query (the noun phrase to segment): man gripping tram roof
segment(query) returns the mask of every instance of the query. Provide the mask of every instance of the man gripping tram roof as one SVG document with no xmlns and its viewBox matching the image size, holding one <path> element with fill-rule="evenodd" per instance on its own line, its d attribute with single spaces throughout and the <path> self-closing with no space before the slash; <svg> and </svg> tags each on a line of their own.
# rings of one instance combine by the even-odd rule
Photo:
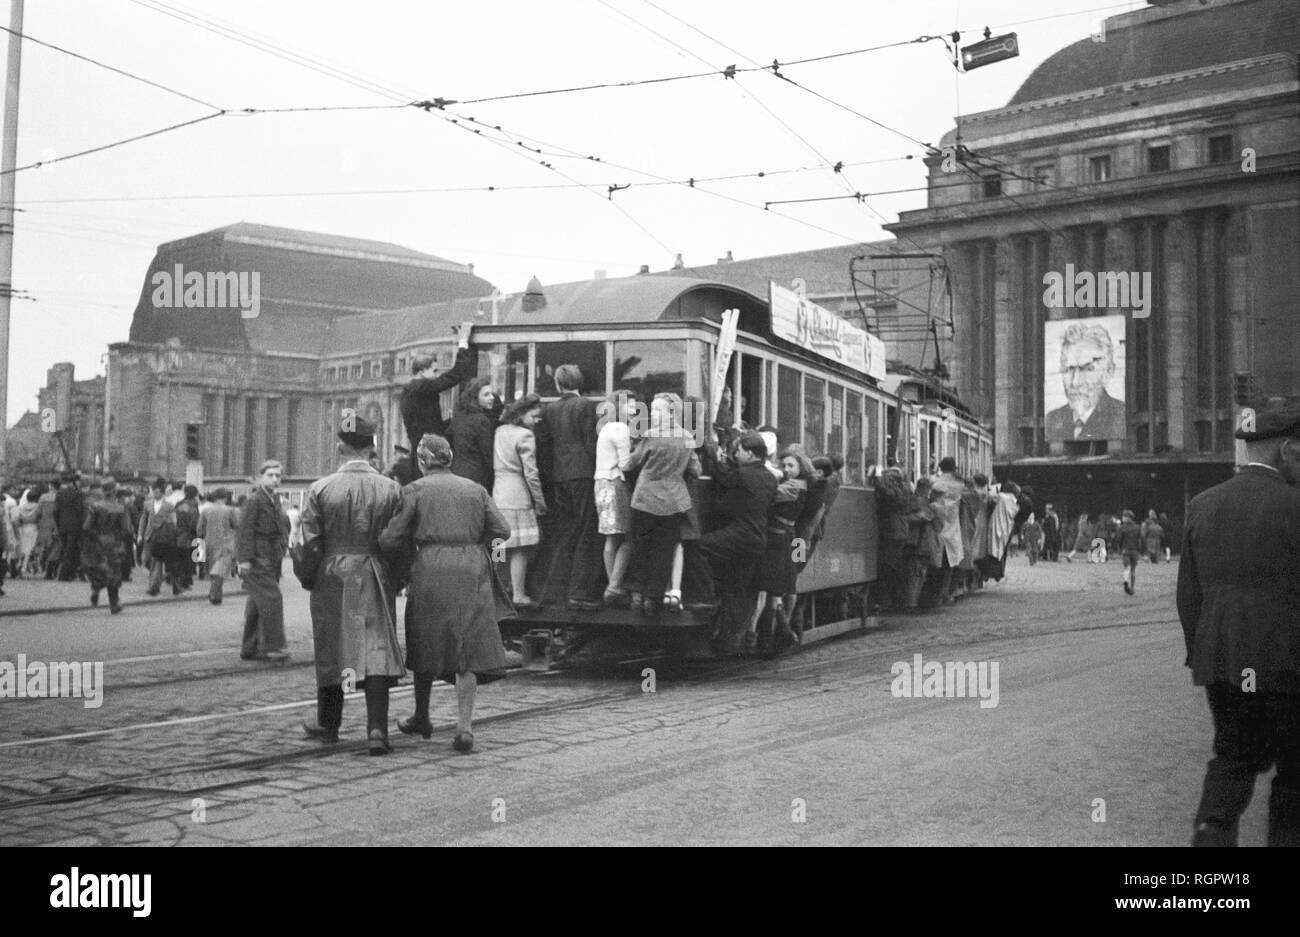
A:
<svg viewBox="0 0 1300 937">
<path fill-rule="evenodd" d="M 401 417 L 411 448 L 415 447 L 426 434 L 446 435 L 447 421 L 443 416 L 439 397 L 441 393 L 473 377 L 477 369 L 477 358 L 471 348 L 470 340 L 473 322 L 465 322 L 458 327 L 459 339 L 457 354 L 452 369 L 438 375 L 434 355 L 422 354 L 414 357 L 411 364 L 412 378 L 402 392 L 399 407 Z M 422 477 L 412 458 L 408 456 L 409 476 L 397 478 L 402 486 Z"/>
</svg>

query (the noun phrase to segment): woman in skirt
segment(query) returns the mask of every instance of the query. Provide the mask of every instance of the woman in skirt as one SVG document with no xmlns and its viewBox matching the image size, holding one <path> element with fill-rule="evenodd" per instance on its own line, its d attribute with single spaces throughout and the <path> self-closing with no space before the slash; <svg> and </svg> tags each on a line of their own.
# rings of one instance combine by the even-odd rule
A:
<svg viewBox="0 0 1300 937">
<path fill-rule="evenodd" d="M 512 532 L 483 486 L 451 473 L 452 451 L 445 438 L 429 433 L 421 441 L 416 458 L 425 476 L 403 489 L 400 509 L 379 538 L 384 553 L 416 553 L 411 568 L 406 609 L 406 666 L 414 672 L 415 714 L 397 723 L 400 731 L 429 738 L 433 731 L 428 712 L 434 679 L 456 684 L 458 706 L 457 733 L 452 747 L 464 754 L 473 748 L 472 718 L 476 686 L 503 677 L 507 662 L 497 621 L 515 614 L 496 577 L 489 549 Z"/>
<path fill-rule="evenodd" d="M 639 404 L 635 392 L 618 391 L 612 400 L 603 402 L 597 410 L 599 431 L 596 444 L 594 483 L 594 497 L 598 520 L 598 531 L 604 538 L 603 560 L 608 582 L 604 595 L 604 604 L 626 607 L 630 600 L 630 591 L 622 585 L 626 576 L 632 548 L 629 535 L 632 529 L 630 495 L 624 472 L 631 459 L 631 440 L 629 423 Z"/>
<path fill-rule="evenodd" d="M 766 612 L 770 615 L 771 625 L 766 649 L 773 653 L 778 652 L 783 645 L 797 643 L 798 639 L 790 624 L 789 610 L 785 604 L 785 596 L 797 592 L 798 561 L 806 557 L 807 545 L 802 543 L 797 557 L 794 542 L 796 524 L 803 512 L 808 496 L 808 480 L 816 470 L 802 450 L 791 447 L 781 453 L 780 462 L 785 478 L 778 486 L 776 496 L 768 512 L 767 543 L 762 562 L 760 589 L 766 593 Z"/>
<path fill-rule="evenodd" d="M 510 535 L 503 545 L 507 552 L 513 601 L 516 608 L 531 608 L 537 604 L 527 595 L 526 584 L 528 567 L 540 538 L 538 520 L 547 510 L 537 465 L 534 427 L 541 413 L 540 396 L 529 393 L 505 408 L 494 438 L 492 497 L 509 527 Z"/>
</svg>

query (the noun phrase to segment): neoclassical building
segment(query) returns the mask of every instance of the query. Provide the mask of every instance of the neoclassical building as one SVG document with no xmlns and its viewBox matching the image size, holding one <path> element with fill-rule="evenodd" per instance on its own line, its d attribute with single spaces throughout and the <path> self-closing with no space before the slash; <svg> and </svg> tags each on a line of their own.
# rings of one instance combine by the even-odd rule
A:
<svg viewBox="0 0 1300 937">
<path fill-rule="evenodd" d="M 996 429 L 996 460 L 1003 472 L 1078 510 L 1155 507 L 1180 513 L 1185 497 L 1230 475 L 1234 461 L 1233 429 L 1241 401 L 1300 396 L 1300 117 L 1297 107 L 1300 5 L 1291 0 L 1172 0 L 1109 18 L 1102 31 L 1060 50 L 1037 67 L 1004 108 L 962 116 L 929 159 L 929 204 L 887 226 L 899 239 L 942 253 L 953 276 L 955 333 L 951 353 L 953 382 L 976 414 Z M 1107 389 L 1125 412 L 1103 435 L 1062 436 L 1047 415 L 1064 404 L 1066 375 L 1056 347 L 1068 320 L 1094 317 L 1111 331 L 1115 378 Z M 1140 304 L 1118 294 L 1119 276 L 1144 290 Z M 1076 288 L 1053 295 L 1047 286 L 1068 277 Z M 1082 290 L 1087 279 L 1114 289 Z"/>
<path fill-rule="evenodd" d="M 351 407 L 378 425 L 383 452 L 403 438 L 396 406 L 413 355 L 431 352 L 449 367 L 456 338 L 448 323 L 398 311 L 432 303 L 456 303 L 456 312 L 469 320 L 494 293 L 493 285 L 473 274 L 473 267 L 391 244 L 242 223 L 161 245 L 146 274 L 128 341 L 110 345 L 107 381 L 107 463 L 110 471 L 182 478 L 200 465 L 204 480 L 245 479 L 267 458 L 280 459 L 287 475 L 309 480 L 329 471 L 333 463 L 333 420 L 342 407 Z M 236 287 L 239 273 L 250 288 L 257 273 L 258 314 L 239 306 Z M 192 296 L 184 296 L 186 279 L 197 273 Z"/>
</svg>

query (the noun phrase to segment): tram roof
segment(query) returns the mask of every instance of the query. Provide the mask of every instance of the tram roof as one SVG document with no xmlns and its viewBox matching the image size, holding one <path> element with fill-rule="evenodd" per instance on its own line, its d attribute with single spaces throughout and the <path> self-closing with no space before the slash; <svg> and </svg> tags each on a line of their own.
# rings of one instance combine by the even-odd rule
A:
<svg viewBox="0 0 1300 937">
<path fill-rule="evenodd" d="M 665 320 L 706 318 L 718 322 L 721 310 L 733 305 L 766 310 L 766 301 L 734 286 L 710 280 L 640 275 L 622 278 L 608 278 L 542 286 L 545 305 L 533 311 L 524 311 L 525 292 L 500 297 L 497 324 L 506 327 L 561 326 L 580 328 L 595 325 L 628 324 Z M 491 303 L 485 299 L 460 299 L 451 301 L 337 318 L 329 327 L 321 353 L 329 355 L 372 353 L 423 341 L 437 341 L 451 337 L 451 327 L 469 319 L 480 325 L 491 325 Z"/>
</svg>

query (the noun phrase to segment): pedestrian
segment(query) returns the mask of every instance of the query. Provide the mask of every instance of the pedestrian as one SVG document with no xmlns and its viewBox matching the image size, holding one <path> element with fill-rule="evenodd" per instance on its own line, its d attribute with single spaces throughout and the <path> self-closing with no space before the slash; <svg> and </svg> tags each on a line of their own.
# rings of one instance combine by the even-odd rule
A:
<svg viewBox="0 0 1300 937">
<path fill-rule="evenodd" d="M 1141 532 L 1144 550 L 1152 564 L 1157 563 L 1164 550 L 1164 530 L 1160 524 L 1154 509 L 1149 509 L 1147 519 L 1141 524 Z"/>
<path fill-rule="evenodd" d="M 1194 846 L 1236 846 L 1239 819 L 1251 799 L 1257 775 L 1277 765 L 1268 806 L 1268 845 L 1300 847 L 1300 574 L 1300 405 L 1261 407 L 1252 430 L 1238 429 L 1235 437 L 1244 441 L 1248 463 L 1232 478 L 1197 495 L 1188 507 L 1177 585 L 1177 604 L 1194 684 L 1205 687 L 1214 725 L 1213 759 L 1208 763 L 1192 841 Z"/>
<path fill-rule="evenodd" d="M 1171 562 L 1171 550 L 1174 543 L 1174 525 L 1166 512 L 1160 512 L 1157 519 L 1163 533 L 1164 557 L 1166 563 Z"/>
<path fill-rule="evenodd" d="M 965 489 L 964 482 L 956 475 L 956 460 L 950 456 L 944 456 L 939 463 L 939 473 L 933 480 L 933 490 L 938 491 L 942 494 L 941 506 L 935 508 L 942 520 L 940 536 L 944 546 L 940 577 L 937 583 L 939 601 L 944 603 L 951 602 L 952 580 L 964 557 L 959 504 Z"/>
<path fill-rule="evenodd" d="M 91 586 L 91 606 L 98 606 L 101 590 L 107 590 L 111 615 L 120 613 L 119 593 L 123 567 L 128 558 L 125 540 L 131 533 L 130 521 L 125 509 L 117 497 L 115 479 L 110 476 L 103 479 L 93 490 L 95 496 L 87 506 L 83 530 L 83 557 L 84 567 Z"/>
<path fill-rule="evenodd" d="M 408 447 L 399 444 L 394 446 L 393 453 L 393 458 L 384 474 L 388 477 L 398 482 L 399 486 L 403 487 L 416 479 L 411 461 L 410 451 Z"/>
<path fill-rule="evenodd" d="M 140 522 L 139 538 L 150 564 L 150 572 L 147 595 L 158 596 L 165 577 L 172 577 L 173 595 L 180 594 L 180 586 L 175 580 L 176 566 L 175 555 L 176 527 L 174 506 L 167 501 L 170 485 L 160 476 L 151 484 L 152 500 L 146 507 Z"/>
<path fill-rule="evenodd" d="M 61 558 L 58 577 L 60 581 L 72 581 L 79 577 L 81 564 L 81 539 L 85 516 L 84 496 L 79 487 L 78 476 L 72 472 L 65 472 L 62 477 L 63 484 L 56 495 L 55 506 L 55 521 L 61 544 Z"/>
<path fill-rule="evenodd" d="M 122 564 L 122 579 L 123 583 L 131 581 L 133 569 L 136 564 L 136 532 L 139 526 L 140 514 L 136 507 L 134 496 L 123 486 L 119 485 L 117 489 L 117 498 L 127 517 L 129 530 L 122 537 L 125 554 Z"/>
<path fill-rule="evenodd" d="M 403 389 L 399 403 L 399 411 L 410 446 L 415 447 L 425 434 L 433 433 L 446 436 L 447 423 L 442 414 L 440 397 L 442 393 L 473 377 L 477 368 L 477 356 L 471 349 L 472 322 L 465 322 L 459 328 L 459 340 L 453 367 L 439 375 L 436 366 L 436 358 L 431 354 L 418 354 L 411 359 L 412 378 Z M 408 479 L 407 484 L 420 477 L 419 468 L 412 454 L 402 475 Z"/>
<path fill-rule="evenodd" d="M 626 608 L 630 603 L 630 590 L 624 586 L 632 553 L 632 520 L 631 497 L 625 473 L 629 468 L 632 440 L 629 426 L 640 406 L 638 395 L 630 391 L 618 391 L 612 399 L 602 402 L 597 409 L 598 427 L 593 484 L 599 534 L 603 537 L 603 560 L 607 583 L 603 597 L 605 604 Z"/>
<path fill-rule="evenodd" d="M 1059 557 L 1061 546 L 1061 524 L 1060 519 L 1054 509 L 1053 504 L 1049 503 L 1045 505 L 1045 513 L 1042 520 L 1044 555 L 1045 560 L 1051 562 L 1059 562 Z"/>
<path fill-rule="evenodd" d="M 426 475 L 402 490 L 398 512 L 380 536 L 380 547 L 387 553 L 417 552 L 411 567 L 406 610 L 406 666 L 415 673 L 415 713 L 397 724 L 400 731 L 429 738 L 432 733 L 429 709 L 433 680 L 455 683 L 457 696 L 457 732 L 452 746 L 463 755 L 473 750 L 472 718 L 477 685 L 504 677 L 507 662 L 497 621 L 516 614 L 494 572 L 489 547 L 508 538 L 512 531 L 483 486 L 450 473 L 454 453 L 445 438 L 429 433 L 420 442 L 416 456 Z"/>
<path fill-rule="evenodd" d="M 337 451 L 343 463 L 336 472 L 311 484 L 302 509 L 303 542 L 296 552 L 295 572 L 304 588 L 309 588 L 317 688 L 317 720 L 303 725 L 308 736 L 329 743 L 337 742 L 342 719 L 346 675 L 352 675 L 365 694 L 369 753 L 380 756 L 392 751 L 388 739 L 389 691 L 405 673 L 395 625 L 395 598 L 378 542 L 402 501 L 398 483 L 375 470 L 368 459 L 375 446 L 375 426 L 358 417 L 339 428 Z"/>
<path fill-rule="evenodd" d="M 57 525 L 54 516 L 57 492 L 62 482 L 56 478 L 51 483 L 50 487 L 43 491 L 39 498 L 38 533 L 37 549 L 39 553 L 39 563 L 45 579 L 49 580 L 57 577 L 58 557 L 60 551 Z"/>
<path fill-rule="evenodd" d="M 537 394 L 528 394 L 510 404 L 502 413 L 501 422 L 494 435 L 492 497 L 510 529 L 510 536 L 499 546 L 505 551 L 515 608 L 527 609 L 538 605 L 527 593 L 527 580 L 529 565 L 540 539 L 539 518 L 547 515 L 548 507 L 543 492 L 537 460 L 534 430 L 541 413 L 541 401 Z"/>
<path fill-rule="evenodd" d="M 193 553 L 199 536 L 198 531 L 200 516 L 198 501 L 198 490 L 196 486 L 187 484 L 182 487 L 182 499 L 175 505 L 176 539 L 174 556 L 176 569 L 179 574 L 181 590 L 186 591 L 192 588 L 194 572 Z M 172 587 L 175 593 L 175 582 Z"/>
<path fill-rule="evenodd" d="M 600 610 L 603 591 L 601 579 L 603 543 L 599 532 L 594 497 L 594 480 L 597 427 L 596 404 L 581 395 L 584 377 L 576 364 L 565 364 L 556 369 L 554 380 L 560 399 L 545 406 L 535 432 L 540 453 L 549 453 L 549 461 L 544 455 L 540 466 L 544 487 L 549 483 L 552 493 L 550 504 L 554 525 L 547 548 L 550 559 L 542 600 L 546 604 L 566 604 L 570 610 Z"/>
<path fill-rule="evenodd" d="M 261 465 L 257 483 L 250 493 L 240 519 L 236 540 L 236 557 L 247 594 L 241 655 L 244 660 L 265 660 L 281 663 L 287 659 L 282 597 L 279 586 L 283 558 L 287 550 L 290 528 L 289 521 L 275 492 L 280 485 L 282 466 L 278 461 L 268 460 Z"/>
<path fill-rule="evenodd" d="M 21 491 L 14 486 L 0 491 L 0 499 L 3 505 L 3 516 L 0 516 L 0 522 L 6 525 L 10 546 L 8 555 L 5 559 L 6 571 L 11 578 L 20 578 L 21 538 L 19 524 L 19 516 L 20 506 L 23 496 Z"/>
<path fill-rule="evenodd" d="M 1123 567 L 1123 588 L 1127 594 L 1134 595 L 1136 583 L 1135 583 L 1138 558 L 1143 548 L 1142 528 L 1136 523 L 1134 513 L 1126 508 L 1122 513 L 1122 518 L 1118 534 L 1117 549 L 1121 556 Z"/>
<path fill-rule="evenodd" d="M 685 476 L 700 476 L 700 463 L 695 453 L 693 435 L 682 425 L 683 401 L 677 394 L 660 393 L 651 400 L 649 430 L 639 439 L 627 462 L 627 470 L 639 473 L 631 499 L 633 547 L 628 582 L 632 591 L 631 604 L 633 609 L 651 618 L 659 614 L 670 586 L 675 553 L 681 541 L 681 527 L 692 505 Z M 680 595 L 676 595 L 673 610 L 681 610 Z"/>
<path fill-rule="evenodd" d="M 1081 513 L 1077 519 L 1076 532 L 1072 548 L 1065 558 L 1070 563 L 1077 552 L 1082 551 L 1086 556 L 1089 552 L 1095 529 L 1089 522 L 1088 513 Z"/>
<path fill-rule="evenodd" d="M 718 583 L 717 648 L 725 656 L 744 656 L 748 625 L 757 601 L 757 573 L 766 544 L 767 513 L 777 490 L 777 480 L 766 468 L 767 448 L 760 433 L 746 431 L 736 438 L 729 453 L 719 458 L 715 478 L 714 528 L 702 535 L 700 542 L 701 573 Z"/>
<path fill-rule="evenodd" d="M 40 508 L 39 503 L 40 491 L 35 488 L 29 488 L 23 494 L 18 506 L 19 555 L 17 568 L 20 576 L 32 575 L 36 574 L 38 529 Z"/>
<path fill-rule="evenodd" d="M 495 431 L 502 412 L 502 404 L 488 377 L 478 377 L 468 382 L 462 390 L 449 427 L 449 442 L 453 447 L 455 459 L 451 469 L 454 474 L 475 481 L 489 492 L 493 490 L 493 467 Z"/>
<path fill-rule="evenodd" d="M 220 486 L 212 494 L 211 508 L 200 517 L 198 535 L 203 541 L 209 580 L 209 602 L 214 605 L 222 604 L 225 577 L 231 574 L 238 528 L 238 513 L 231 503 L 231 490 Z"/>
<path fill-rule="evenodd" d="M 302 513 L 298 505 L 289 500 L 287 492 L 280 492 L 281 505 L 289 522 L 289 532 L 288 547 L 291 549 L 302 545 L 304 536 L 302 529 Z"/>
<path fill-rule="evenodd" d="M 1036 565 L 1042 545 L 1043 537 L 1042 525 L 1037 521 L 1035 512 L 1031 512 L 1022 528 L 1022 537 L 1030 565 Z"/>
</svg>

